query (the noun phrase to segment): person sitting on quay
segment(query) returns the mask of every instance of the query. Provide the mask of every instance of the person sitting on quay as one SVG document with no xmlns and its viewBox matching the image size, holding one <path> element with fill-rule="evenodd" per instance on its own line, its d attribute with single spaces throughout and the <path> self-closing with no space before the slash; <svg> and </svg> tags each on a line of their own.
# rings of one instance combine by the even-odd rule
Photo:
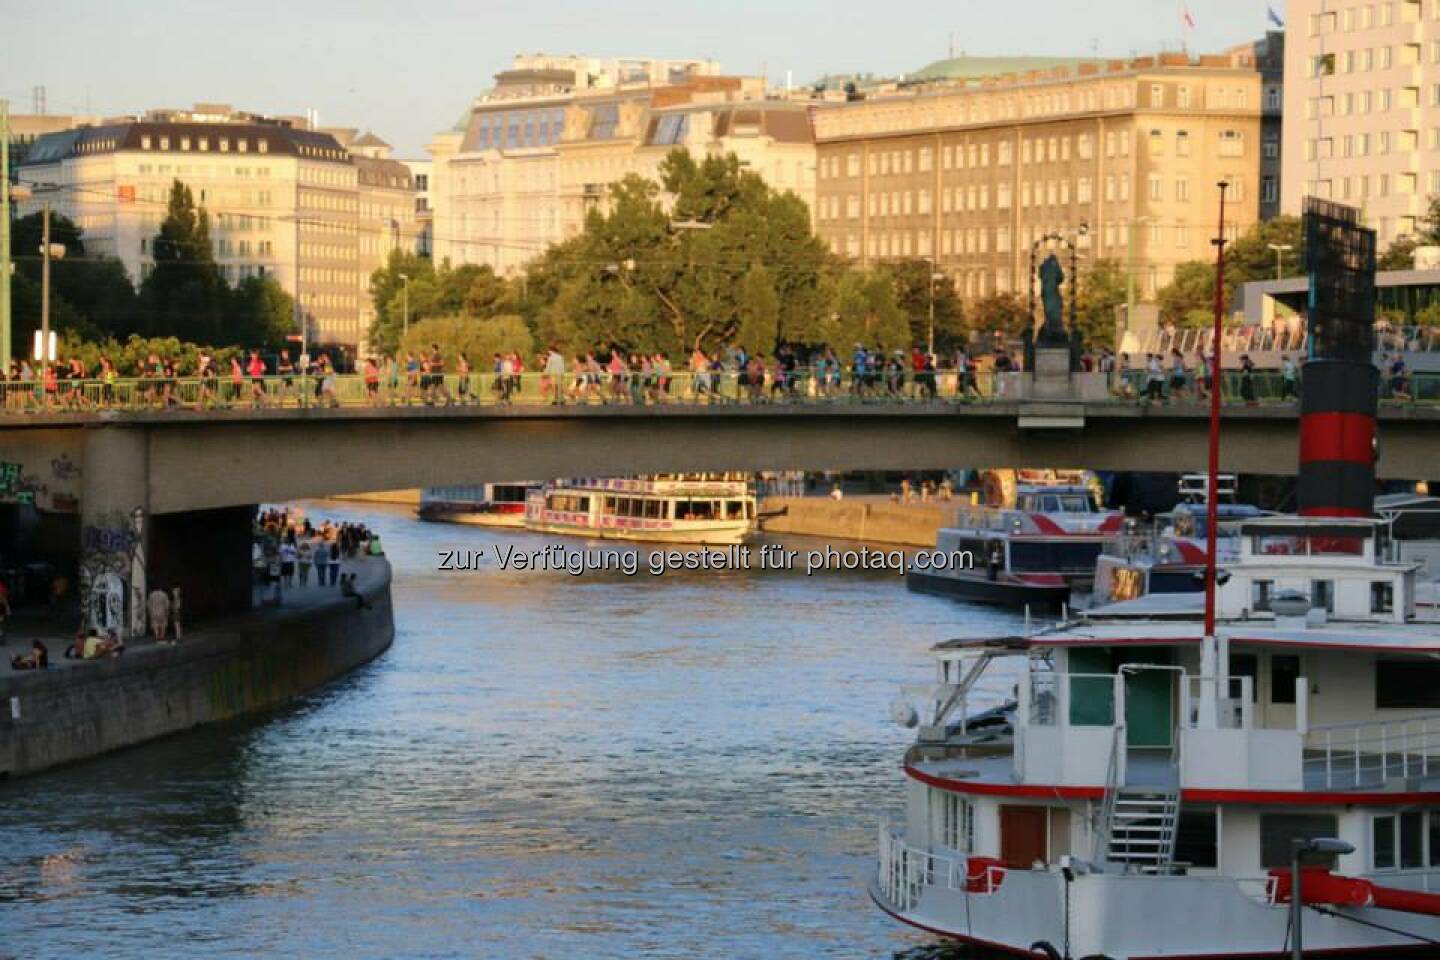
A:
<svg viewBox="0 0 1440 960">
<path fill-rule="evenodd" d="M 32 643 L 31 652 L 27 654 L 17 654 L 12 656 L 10 661 L 13 670 L 41 670 L 49 668 L 48 649 L 45 644 L 38 639 L 33 639 Z"/>
<path fill-rule="evenodd" d="M 150 593 L 147 602 L 147 608 L 150 630 L 156 642 L 160 644 L 166 644 L 169 626 L 171 607 L 171 596 L 163 590 L 157 588 Z"/>
<path fill-rule="evenodd" d="M 350 573 L 341 575 L 340 582 L 341 593 L 343 597 L 356 599 L 357 609 L 371 609 L 372 605 L 355 587 L 356 574 Z"/>
<path fill-rule="evenodd" d="M 112 630 L 106 637 L 101 637 L 95 628 L 90 628 L 86 633 L 77 633 L 75 641 L 63 652 L 66 659 L 96 660 L 106 657 L 117 657 L 124 652 L 125 645 Z"/>
</svg>

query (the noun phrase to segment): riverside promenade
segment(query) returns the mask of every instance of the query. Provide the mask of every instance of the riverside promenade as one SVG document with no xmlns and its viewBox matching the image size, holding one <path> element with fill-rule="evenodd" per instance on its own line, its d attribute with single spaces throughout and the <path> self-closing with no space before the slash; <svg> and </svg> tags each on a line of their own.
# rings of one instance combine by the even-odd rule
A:
<svg viewBox="0 0 1440 960">
<path fill-rule="evenodd" d="M 916 547 L 935 547 L 937 529 L 954 524 L 956 509 L 971 502 L 967 493 L 948 501 L 932 498 L 927 501 L 894 502 L 888 494 L 848 495 L 838 501 L 826 496 L 788 497 L 766 497 L 759 506 L 760 526 L 763 532 Z"/>
<path fill-rule="evenodd" d="M 394 639 L 389 562 L 381 556 L 347 561 L 343 572 L 355 574 L 356 596 L 343 596 L 338 586 L 294 588 L 285 592 L 279 606 L 261 602 L 247 612 L 186 629 L 180 643 L 161 645 L 146 637 L 128 640 L 123 655 L 86 661 L 64 659 L 63 652 L 74 638 L 56 614 L 21 612 L 6 625 L 0 677 L 0 777 L 32 773 L 202 725 L 275 708 L 308 693 L 382 653 Z M 10 655 L 28 652 L 36 636 L 49 648 L 50 670 L 16 672 L 9 667 Z"/>
</svg>

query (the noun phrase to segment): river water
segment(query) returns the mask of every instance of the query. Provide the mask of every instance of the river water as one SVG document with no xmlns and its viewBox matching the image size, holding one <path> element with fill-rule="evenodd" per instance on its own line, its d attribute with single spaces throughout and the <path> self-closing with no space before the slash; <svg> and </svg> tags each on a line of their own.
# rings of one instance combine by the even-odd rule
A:
<svg viewBox="0 0 1440 960">
<path fill-rule="evenodd" d="M 601 958 L 920 958 L 969 956 L 886 919 L 865 897 L 879 818 L 902 808 L 901 753 L 913 734 L 890 723 L 887 708 L 901 685 L 931 682 L 930 643 L 948 637 L 1015 626 L 1013 616 L 909 592 L 894 572 L 670 572 L 661 577 L 498 570 L 439 572 L 439 550 L 543 546 L 539 535 L 414 522 L 403 509 L 324 503 L 305 505 L 310 516 L 363 520 L 379 530 L 394 566 L 395 646 L 382 658 L 287 710 L 255 722 L 201 730 L 0 787 L 0 957 Z"/>
</svg>

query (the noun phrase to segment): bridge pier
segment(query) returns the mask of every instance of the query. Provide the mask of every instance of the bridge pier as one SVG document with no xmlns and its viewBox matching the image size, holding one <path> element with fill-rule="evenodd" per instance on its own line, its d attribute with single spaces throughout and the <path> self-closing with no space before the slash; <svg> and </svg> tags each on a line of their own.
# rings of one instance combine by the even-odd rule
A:
<svg viewBox="0 0 1440 960">
<path fill-rule="evenodd" d="M 80 508 L 79 593 L 85 626 L 118 630 L 123 637 L 146 633 L 146 599 L 150 589 L 181 590 L 183 618 L 230 614 L 248 609 L 251 601 L 250 543 L 253 506 L 239 506 L 157 515 L 151 513 L 149 435 L 144 429 L 107 425 L 87 430 L 84 441 Z"/>
</svg>

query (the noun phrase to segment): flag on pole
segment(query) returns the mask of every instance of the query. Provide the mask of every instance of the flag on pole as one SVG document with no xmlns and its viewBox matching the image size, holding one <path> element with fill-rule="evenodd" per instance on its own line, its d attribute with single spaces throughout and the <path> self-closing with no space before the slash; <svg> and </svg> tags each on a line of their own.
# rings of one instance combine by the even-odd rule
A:
<svg viewBox="0 0 1440 960">
<path fill-rule="evenodd" d="M 1188 5 L 1183 5 L 1181 13 L 1183 24 L 1188 28 L 1193 29 L 1196 25 L 1195 21 L 1188 8 Z"/>
<path fill-rule="evenodd" d="M 1273 6 L 1267 6 L 1268 21 L 1273 24 L 1278 28 L 1283 29 L 1285 25 L 1284 22 L 1275 10 Z"/>
</svg>

